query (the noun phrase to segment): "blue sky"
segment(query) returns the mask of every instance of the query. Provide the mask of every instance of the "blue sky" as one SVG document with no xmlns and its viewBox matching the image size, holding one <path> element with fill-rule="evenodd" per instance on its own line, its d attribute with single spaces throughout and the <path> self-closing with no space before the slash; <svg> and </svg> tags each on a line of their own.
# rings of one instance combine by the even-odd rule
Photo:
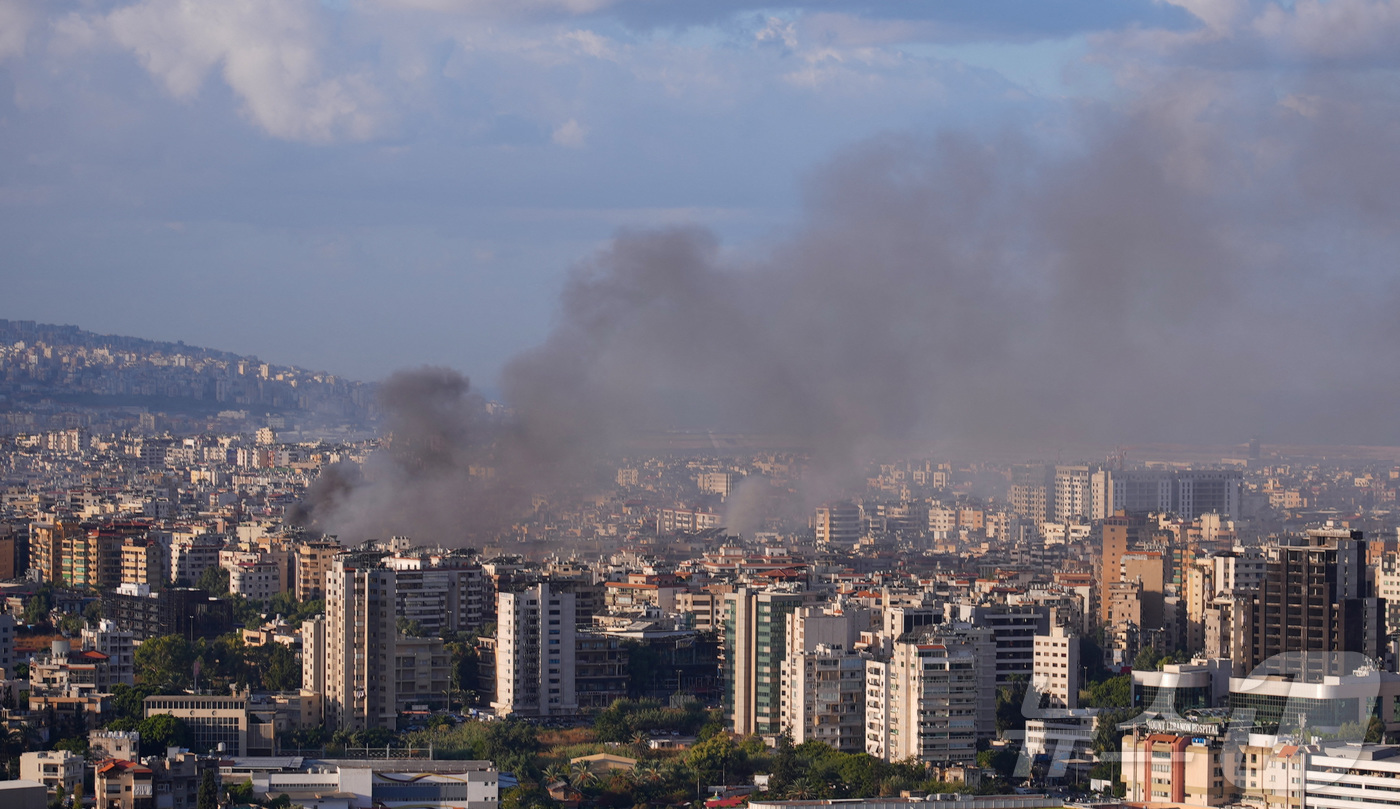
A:
<svg viewBox="0 0 1400 809">
<path fill-rule="evenodd" d="M 619 230 L 690 224 L 710 228 L 736 262 L 759 260 L 805 226 L 812 184 L 840 156 L 890 132 L 922 138 L 953 131 L 992 141 L 1010 132 L 1051 153 L 1085 149 L 1087 121 L 1150 113 L 1172 137 L 1163 147 L 1188 178 L 1195 164 L 1189 150 L 1216 109 L 1289 102 L 1298 107 L 1358 100 L 1356 81 L 1384 81 L 1400 48 L 1400 3 L 1379 0 L 1279 3 L 1242 0 L 1145 0 L 754 3 L 730 0 L 0 0 L 0 316 L 76 324 L 89 329 L 201 344 L 368 379 L 424 362 L 452 366 L 493 387 L 508 358 L 546 339 L 569 268 L 588 262 Z M 1258 141 L 1257 156 L 1270 153 L 1261 117 L 1232 116 L 1220 125 Z M 1308 94 L 1294 94 L 1297 71 L 1322 65 L 1327 73 Z"/>
</svg>

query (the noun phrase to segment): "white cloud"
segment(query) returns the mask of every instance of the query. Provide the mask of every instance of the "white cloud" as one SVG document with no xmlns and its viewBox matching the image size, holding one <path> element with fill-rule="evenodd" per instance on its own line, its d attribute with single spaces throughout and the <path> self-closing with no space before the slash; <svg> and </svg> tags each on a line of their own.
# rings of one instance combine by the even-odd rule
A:
<svg viewBox="0 0 1400 809">
<path fill-rule="evenodd" d="M 1400 3 L 1392 0 L 1296 0 L 1292 11 L 1269 5 L 1253 22 L 1252 29 L 1263 38 L 1282 46 L 1296 56 L 1329 59 L 1359 58 L 1380 56 L 1393 58 L 1400 54 Z"/>
<path fill-rule="evenodd" d="M 586 140 L 588 132 L 588 128 L 572 118 L 562 125 L 555 129 L 552 135 L 553 142 L 558 145 L 570 148 L 581 148 L 586 145 Z"/>
<path fill-rule="evenodd" d="M 37 18 L 36 10 L 29 0 L 0 0 L 0 60 L 10 57 L 20 57 L 24 55 L 29 32 Z"/>
<path fill-rule="evenodd" d="M 370 78 L 359 71 L 327 76 L 321 53 L 320 6 L 307 0 L 143 0 L 100 17 L 77 17 L 61 26 L 73 43 L 97 35 L 134 54 L 143 67 L 174 96 L 185 101 L 196 97 L 210 73 L 216 69 L 243 103 L 243 114 L 273 137 L 314 142 L 370 139 L 382 128 L 383 99 Z"/>
</svg>

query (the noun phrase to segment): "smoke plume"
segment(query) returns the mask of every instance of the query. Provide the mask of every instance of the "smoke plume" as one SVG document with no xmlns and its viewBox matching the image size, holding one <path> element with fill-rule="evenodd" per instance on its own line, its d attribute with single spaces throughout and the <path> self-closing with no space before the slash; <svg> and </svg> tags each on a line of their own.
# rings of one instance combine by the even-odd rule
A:
<svg viewBox="0 0 1400 809">
<path fill-rule="evenodd" d="M 397 420 L 394 441 L 423 461 L 378 460 L 337 515 L 392 524 L 391 517 L 456 527 L 472 521 L 481 496 L 462 497 L 471 455 L 489 447 L 510 485 L 531 483 L 537 475 L 560 478 L 637 431 L 684 428 L 794 436 L 811 448 L 821 469 L 842 470 L 869 456 L 927 446 L 1022 450 L 1026 456 L 1059 448 L 1153 441 L 1236 442 L 1257 434 L 1267 441 L 1400 443 L 1400 430 L 1387 405 L 1400 391 L 1391 365 L 1400 341 L 1395 313 L 1400 209 L 1400 94 L 1338 64 L 1309 62 L 1283 79 L 1262 80 L 1233 64 L 1211 71 L 1171 66 L 1172 58 L 1224 63 L 1264 52 L 1201 41 L 1132 44 L 1164 55 L 1117 110 L 1091 105 L 1071 121 L 986 135 L 883 136 L 851 148 L 814 173 L 806 189 L 804 224 L 760 252 L 725 252 L 714 234 L 698 227 L 627 232 L 573 271 L 560 298 L 557 325 L 543 344 L 510 362 L 502 381 L 516 418 L 508 433 L 474 444 L 465 385 L 441 372 L 411 374 L 387 386 L 385 401 Z"/>
</svg>

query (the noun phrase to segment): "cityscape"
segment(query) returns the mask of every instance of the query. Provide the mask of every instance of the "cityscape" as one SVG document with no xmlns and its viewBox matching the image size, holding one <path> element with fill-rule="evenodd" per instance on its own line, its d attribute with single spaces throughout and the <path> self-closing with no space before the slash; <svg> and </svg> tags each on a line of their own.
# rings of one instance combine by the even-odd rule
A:
<svg viewBox="0 0 1400 809">
<path fill-rule="evenodd" d="M 352 499 L 376 483 L 356 480 L 345 467 L 374 468 L 377 456 L 433 466 L 454 412 L 510 414 L 459 387 L 432 426 L 410 418 L 422 401 L 297 371 L 374 404 L 336 417 L 322 405 L 292 407 L 211 393 L 293 374 L 237 357 L 198 372 L 203 349 L 140 345 L 114 354 L 119 339 L 83 336 L 84 347 L 49 327 L 9 323 L 41 337 L 16 341 L 0 357 L 9 397 L 0 439 L 0 686 L 9 777 L 44 785 L 45 801 L 124 809 L 211 803 L 360 808 L 704 804 L 769 808 L 833 798 L 881 804 L 939 799 L 962 807 L 1171 804 L 1293 806 L 1390 778 L 1387 759 L 1400 745 L 1400 452 L 1284 447 L 1249 440 L 1206 458 L 1209 447 L 1113 448 L 1104 458 L 1015 461 L 922 457 L 873 459 L 846 489 L 810 506 L 805 478 L 821 467 L 808 451 L 762 447 L 720 452 L 676 435 L 668 447 L 596 458 L 597 473 L 568 486 L 496 497 L 499 520 L 460 524 L 454 532 L 345 538 L 322 523 L 352 528 L 333 499 L 317 493 L 336 474 Z M 204 412 L 181 406 L 176 415 L 128 403 L 120 386 L 141 368 L 145 390 L 165 392 L 164 403 L 213 398 Z M 457 484 L 469 503 L 474 482 L 499 478 L 490 462 Z"/>
<path fill-rule="evenodd" d="M 1400 0 L 0 0 L 0 809 L 1400 809 L 1400 16 Z"/>
</svg>

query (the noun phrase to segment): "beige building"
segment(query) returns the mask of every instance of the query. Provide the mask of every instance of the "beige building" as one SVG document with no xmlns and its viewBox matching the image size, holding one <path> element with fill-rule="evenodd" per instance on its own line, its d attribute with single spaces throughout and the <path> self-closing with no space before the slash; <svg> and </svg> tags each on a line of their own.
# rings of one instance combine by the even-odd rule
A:
<svg viewBox="0 0 1400 809">
<path fill-rule="evenodd" d="M 890 762 L 909 759 L 945 763 L 975 763 L 978 739 L 995 736 L 995 642 L 990 629 L 964 628 L 930 632 L 911 642 L 896 642 L 888 659 L 867 661 L 865 674 L 866 696 L 866 753 Z"/>
<path fill-rule="evenodd" d="M 1032 684 L 1041 695 L 1042 707 L 1069 709 L 1078 708 L 1078 695 L 1081 679 L 1081 670 L 1079 648 L 1079 638 L 1062 626 L 1053 626 L 1048 634 L 1034 636 Z"/>
<path fill-rule="evenodd" d="M 295 593 L 298 600 L 303 601 L 324 598 L 327 575 L 331 569 L 333 560 L 336 554 L 343 552 L 344 548 L 332 538 L 303 542 L 295 547 Z"/>
<path fill-rule="evenodd" d="M 394 571 L 380 566 L 378 559 L 360 559 L 345 553 L 333 561 L 326 585 L 325 652 L 324 686 L 320 689 L 324 694 L 327 727 L 354 731 L 372 727 L 395 728 L 397 723 L 396 652 L 396 581 Z"/>
<path fill-rule="evenodd" d="M 1198 723 L 1182 721 L 1150 721 L 1122 737 L 1122 779 L 1126 787 L 1125 801 L 1210 807 L 1235 803 L 1240 790 L 1226 775 L 1225 768 L 1232 762 L 1232 754 L 1227 754 L 1223 741 L 1224 725 L 1215 723 Z"/>
<path fill-rule="evenodd" d="M 228 756 L 271 755 L 276 742 L 272 725 L 250 722 L 248 693 L 238 695 L 187 694 L 149 696 L 144 701 L 145 716 L 168 714 L 182 720 L 189 728 L 193 748 L 221 752 Z"/>
<path fill-rule="evenodd" d="M 75 787 L 83 782 L 84 770 L 84 757 L 68 751 L 35 751 L 22 753 L 20 757 L 20 776 L 22 780 L 42 783 L 49 793 L 53 794 L 61 786 L 66 794 L 71 795 Z"/>
</svg>

